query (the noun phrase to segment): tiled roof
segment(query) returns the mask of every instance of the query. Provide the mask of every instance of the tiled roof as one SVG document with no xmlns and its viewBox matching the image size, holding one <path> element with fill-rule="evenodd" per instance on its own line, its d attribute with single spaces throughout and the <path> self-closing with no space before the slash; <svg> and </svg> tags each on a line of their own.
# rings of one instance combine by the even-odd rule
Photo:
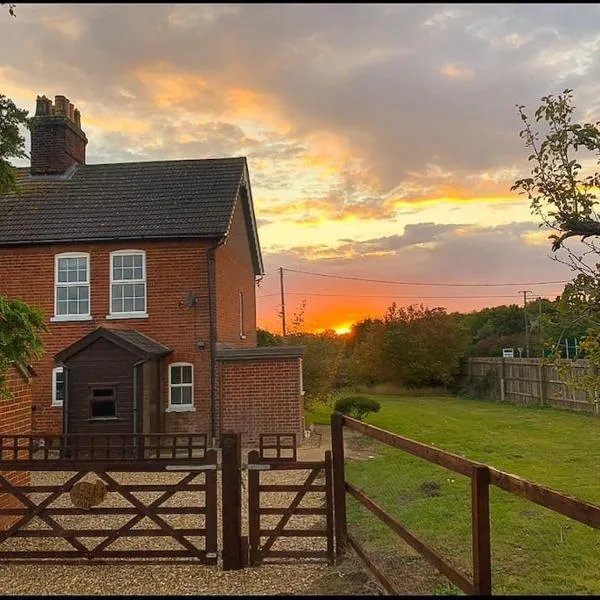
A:
<svg viewBox="0 0 600 600">
<path fill-rule="evenodd" d="M 143 351 L 153 356 L 162 356 L 170 353 L 172 351 L 167 346 L 136 330 L 132 329 L 123 329 L 111 328 L 110 332 Z"/>
<path fill-rule="evenodd" d="M 0 195 L 0 245 L 132 239 L 196 238 L 219 238 L 227 232 L 239 189 L 245 178 L 246 166 L 245 157 L 193 160 L 79 165 L 62 177 L 31 176 L 28 169 L 17 169 L 21 194 Z M 256 238 L 253 210 L 250 206 L 249 214 L 250 238 Z M 260 250 L 257 246 L 257 264 L 261 266 Z"/>
<path fill-rule="evenodd" d="M 147 360 L 164 356 L 173 352 L 167 346 L 133 329 L 126 329 L 99 327 L 92 331 L 55 355 L 55 360 L 60 363 L 66 361 L 98 339 L 104 338 L 125 348 L 130 352 L 138 356 L 143 359 Z"/>
</svg>

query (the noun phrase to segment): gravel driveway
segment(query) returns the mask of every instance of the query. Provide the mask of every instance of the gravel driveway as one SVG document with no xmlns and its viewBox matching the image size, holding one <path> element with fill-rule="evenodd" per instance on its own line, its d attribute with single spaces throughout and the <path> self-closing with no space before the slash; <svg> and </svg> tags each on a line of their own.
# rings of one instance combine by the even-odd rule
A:
<svg viewBox="0 0 600 600">
<path fill-rule="evenodd" d="M 87 565 L 45 564 L 26 565 L 10 563 L 0 564 L 0 594 L 9 595 L 88 594 L 167 595 L 188 594 L 221 595 L 227 594 L 280 595 L 372 594 L 377 592 L 356 561 L 350 559 L 337 568 L 321 563 L 268 564 L 239 571 L 224 572 L 218 567 L 193 564 L 102 564 Z M 131 515 L 55 516 L 64 527 L 73 528 L 108 529 L 127 521 Z M 181 548 L 173 538 L 130 537 L 117 540 L 109 549 L 164 548 Z M 19 548 L 42 549 L 71 549 L 67 542 L 50 538 L 13 538 L 1 545 L 3 549 Z M 114 477 L 124 483 L 161 483 L 178 481 L 183 474 L 167 473 L 123 473 Z M 283 538 L 278 539 L 272 549 L 325 549 L 325 538 Z M 261 481 L 265 483 L 302 483 L 309 471 L 263 472 Z M 164 506 L 189 506 L 203 504 L 202 492 L 177 492 Z M 202 527 L 203 516 L 185 515 L 161 515 L 171 525 L 180 528 Z M 324 516 L 292 516 L 286 528 L 324 528 Z M 61 484 L 70 475 L 66 473 L 40 472 L 31 474 L 34 484 Z M 264 506 L 286 506 L 295 493 L 266 493 L 260 503 Z M 299 454 L 299 460 L 318 460 L 324 452 L 324 444 L 311 448 L 309 443 Z M 300 506 L 323 506 L 323 493 L 308 493 Z M 128 502 L 116 493 L 109 493 L 103 506 L 128 506 Z M 262 518 L 261 527 L 274 528 L 278 516 L 267 516 Z M 134 493 L 145 503 L 151 502 L 160 492 Z M 69 494 L 64 494 L 52 506 L 71 506 Z M 79 538 L 84 545 L 94 547 L 102 538 Z M 244 485 L 244 533 L 247 533 L 246 498 L 247 486 Z M 27 529 L 48 529 L 46 525 L 37 522 L 28 524 Z M 145 518 L 135 528 L 157 527 Z M 89 473 L 84 480 L 93 481 L 97 478 Z M 40 501 L 47 494 L 40 494 L 35 500 Z M 219 531 L 221 526 L 219 497 Z"/>
</svg>

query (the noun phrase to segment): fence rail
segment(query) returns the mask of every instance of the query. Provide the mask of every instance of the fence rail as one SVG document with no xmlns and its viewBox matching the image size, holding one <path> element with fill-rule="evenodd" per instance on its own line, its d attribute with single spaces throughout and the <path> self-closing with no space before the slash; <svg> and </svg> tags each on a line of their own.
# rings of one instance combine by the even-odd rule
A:
<svg viewBox="0 0 600 600">
<path fill-rule="evenodd" d="M 369 510 L 465 593 L 479 595 L 492 595 L 490 532 L 489 486 L 493 485 L 509 493 L 536 503 L 562 515 L 600 530 L 600 507 L 582 501 L 494 468 L 404 437 L 334 412 L 331 419 L 332 435 L 335 523 L 338 558 L 349 544 L 390 594 L 398 593 L 387 577 L 374 565 L 356 539 L 348 533 L 345 502 L 347 493 Z M 471 481 L 473 572 L 472 577 L 453 567 L 447 560 L 425 544 L 356 486 L 345 480 L 343 434 L 344 427 L 356 431 L 427 461 L 469 477 Z"/>
<path fill-rule="evenodd" d="M 538 358 L 515 358 L 509 359 L 493 357 L 472 357 L 467 360 L 463 369 L 462 376 L 476 389 L 478 394 L 485 398 L 526 405 L 535 404 L 547 405 L 557 408 L 600 415 L 600 403 L 596 391 L 574 390 L 569 386 L 559 369 L 559 365 L 568 368 L 572 377 L 577 378 L 594 372 L 586 360 L 560 360 L 555 363 L 550 363 Z"/>
<path fill-rule="evenodd" d="M 207 450 L 207 436 L 203 432 L 192 434 L 77 434 L 37 436 L 31 435 L 0 435 L 0 470 L 64 470 L 65 466 L 72 463 L 79 467 L 83 464 L 110 466 L 126 463 L 143 471 L 150 463 L 158 468 L 167 464 L 179 464 L 196 463 L 205 459 Z"/>
</svg>

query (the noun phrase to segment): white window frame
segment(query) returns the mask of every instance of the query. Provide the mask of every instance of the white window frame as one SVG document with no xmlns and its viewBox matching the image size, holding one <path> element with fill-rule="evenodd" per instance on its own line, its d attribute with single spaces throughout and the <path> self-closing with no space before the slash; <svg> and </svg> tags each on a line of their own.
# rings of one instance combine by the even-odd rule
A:
<svg viewBox="0 0 600 600">
<path fill-rule="evenodd" d="M 109 258 L 109 313 L 105 319 L 123 319 L 148 318 L 147 293 L 147 274 L 146 251 L 137 249 L 125 249 L 111 252 Z M 144 283 L 144 297 L 145 311 L 113 312 L 113 284 L 139 284 Z M 123 280 L 113 281 L 113 260 L 115 256 L 129 256 L 132 255 L 142 255 L 143 278 L 139 280 L 134 279 L 130 280 Z"/>
<path fill-rule="evenodd" d="M 63 407 L 63 402 L 58 400 L 56 395 L 57 373 L 64 373 L 64 369 L 61 365 L 52 369 L 52 407 Z"/>
<path fill-rule="evenodd" d="M 303 396 L 305 395 L 305 392 L 303 384 L 303 360 L 304 359 L 300 358 L 299 363 L 299 369 L 300 389 L 300 395 Z"/>
<path fill-rule="evenodd" d="M 244 330 L 244 299 L 243 292 L 239 291 L 239 330 L 240 339 L 245 340 L 246 336 Z"/>
<path fill-rule="evenodd" d="M 194 367 L 193 363 L 185 362 L 176 362 L 168 364 L 168 407 L 165 412 L 195 412 L 194 399 Z M 173 387 L 191 387 L 191 404 L 177 404 L 173 405 L 171 402 Z M 172 367 L 191 367 L 191 383 L 172 384 Z"/>
<path fill-rule="evenodd" d="M 91 312 L 91 267 L 90 254 L 81 252 L 67 252 L 54 255 L 54 316 L 50 318 L 50 322 L 73 321 L 86 321 L 92 319 Z M 65 287 L 76 286 L 82 286 L 87 285 L 88 289 L 88 314 L 58 314 L 58 287 Z M 86 264 L 87 281 L 83 282 L 58 282 L 59 260 L 65 258 L 86 258 Z"/>
</svg>

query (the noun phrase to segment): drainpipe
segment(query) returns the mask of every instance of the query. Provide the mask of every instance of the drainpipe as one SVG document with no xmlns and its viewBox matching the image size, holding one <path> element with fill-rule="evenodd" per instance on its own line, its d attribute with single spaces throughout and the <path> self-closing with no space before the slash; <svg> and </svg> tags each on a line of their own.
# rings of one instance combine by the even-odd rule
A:
<svg viewBox="0 0 600 600">
<path fill-rule="evenodd" d="M 69 370 L 63 363 L 63 367 L 64 387 L 64 395 L 62 413 L 63 429 L 62 434 L 63 434 L 60 454 L 61 458 L 64 456 L 65 452 L 68 448 L 68 440 L 67 436 L 68 432 L 68 412 L 70 396 L 69 390 L 70 386 L 70 381 Z"/>
<path fill-rule="evenodd" d="M 207 263 L 209 306 L 209 325 L 210 347 L 210 430 L 209 434 L 212 441 L 212 448 L 216 447 L 217 428 L 216 407 L 216 345 L 217 341 L 216 320 L 216 290 L 215 253 L 218 247 L 224 244 L 227 238 L 226 234 L 212 246 L 207 250 Z"/>
<path fill-rule="evenodd" d="M 136 449 L 137 447 L 137 420 L 139 408 L 138 407 L 138 367 L 147 361 L 143 360 L 138 362 L 133 365 L 133 448 Z"/>
</svg>

